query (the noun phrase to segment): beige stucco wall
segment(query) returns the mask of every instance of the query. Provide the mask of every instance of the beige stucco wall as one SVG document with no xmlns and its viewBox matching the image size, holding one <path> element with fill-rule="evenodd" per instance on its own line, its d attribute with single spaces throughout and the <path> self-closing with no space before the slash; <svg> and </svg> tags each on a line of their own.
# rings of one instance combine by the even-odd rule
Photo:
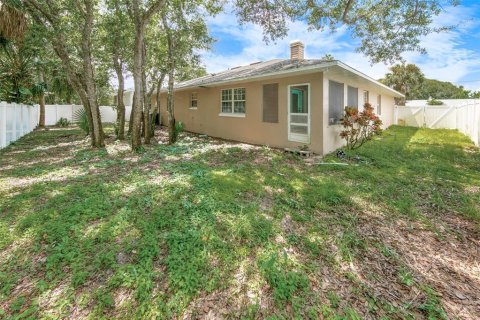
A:
<svg viewBox="0 0 480 320">
<path fill-rule="evenodd" d="M 179 91 L 175 92 L 175 116 L 177 121 L 182 121 L 186 130 L 192 132 L 206 134 L 213 137 L 219 137 L 225 139 L 282 148 L 287 147 L 294 148 L 305 145 L 306 143 L 288 141 L 288 85 L 310 83 L 310 139 L 309 148 L 316 153 L 322 153 L 322 104 L 323 98 L 322 93 L 322 72 L 312 74 L 244 83 L 230 84 L 222 86 Z M 220 115 L 221 90 L 228 88 L 238 88 L 243 86 L 246 90 L 246 110 L 245 117 L 233 117 Z M 266 123 L 262 122 L 263 113 L 262 109 L 263 93 L 263 84 L 278 83 L 279 98 L 278 103 L 278 123 Z M 163 124 L 167 123 L 166 100 L 166 94 L 162 92 L 160 106 Z M 189 109 L 191 92 L 197 92 L 198 98 L 198 106 L 196 110 Z"/>
<path fill-rule="evenodd" d="M 387 128 L 393 124 L 394 110 L 394 97 L 380 92 L 380 88 L 375 85 L 363 80 L 353 78 L 347 75 L 341 74 L 337 72 L 324 72 L 323 87 L 323 103 L 324 107 L 323 112 L 323 154 L 329 153 L 341 147 L 346 143 L 342 140 L 339 135 L 342 130 L 342 126 L 338 124 L 330 125 L 328 121 L 329 105 L 329 92 L 328 88 L 329 84 L 329 79 L 344 84 L 344 103 L 347 104 L 348 92 L 347 87 L 350 86 L 358 88 L 358 99 L 359 109 L 363 108 L 364 99 L 363 95 L 365 90 L 369 92 L 369 102 L 375 109 L 375 113 L 378 114 L 377 105 L 377 95 L 381 94 L 381 113 L 380 117 L 383 123 L 383 129 Z"/>
<path fill-rule="evenodd" d="M 175 92 L 175 118 L 184 123 L 185 130 L 225 139 L 282 148 L 288 147 L 295 148 L 305 145 L 306 143 L 289 141 L 288 134 L 288 85 L 310 83 L 310 141 L 309 146 L 312 151 L 318 154 L 326 154 L 344 145 L 344 141 L 340 138 L 339 134 L 342 129 L 341 125 L 328 125 L 329 113 L 328 83 L 330 79 L 344 84 L 344 100 L 347 104 L 347 85 L 358 87 L 358 100 L 360 108 L 363 104 L 363 90 L 369 91 L 370 102 L 376 109 L 377 95 L 382 89 L 376 85 L 361 78 L 355 78 L 340 72 L 326 71 L 304 75 L 226 85 L 217 87 L 199 88 Z M 220 115 L 221 89 L 246 87 L 246 110 L 245 117 L 232 117 Z M 262 114 L 263 84 L 279 83 L 279 106 L 278 123 L 263 123 Z M 393 124 L 394 108 L 394 97 L 382 92 L 382 111 L 381 118 L 385 129 Z M 167 124 L 166 99 L 166 93 L 161 93 L 160 110 L 163 125 Z M 198 109 L 189 109 L 191 92 L 197 92 L 198 100 Z"/>
</svg>

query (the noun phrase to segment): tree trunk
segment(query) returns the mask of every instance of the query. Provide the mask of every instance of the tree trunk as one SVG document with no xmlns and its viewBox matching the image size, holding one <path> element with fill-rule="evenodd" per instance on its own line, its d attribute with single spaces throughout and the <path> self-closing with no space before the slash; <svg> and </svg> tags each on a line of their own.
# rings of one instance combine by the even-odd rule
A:
<svg viewBox="0 0 480 320">
<path fill-rule="evenodd" d="M 146 72 L 144 67 L 142 72 L 143 86 L 144 99 L 143 110 L 143 131 L 144 143 L 146 144 L 150 144 L 150 111 L 151 101 L 149 101 L 149 95 L 147 92 L 147 85 Z M 143 56 L 145 60 L 146 54 L 146 44 L 144 40 L 143 45 Z"/>
<path fill-rule="evenodd" d="M 145 109 L 144 111 L 146 115 L 144 118 L 145 126 L 145 144 L 150 144 L 150 141 L 153 136 L 154 131 L 152 127 L 153 127 L 154 123 L 152 122 L 154 121 L 153 114 L 151 117 L 151 111 L 153 91 L 155 90 L 155 84 L 153 84 L 149 90 L 145 98 Z"/>
<path fill-rule="evenodd" d="M 135 36 L 134 55 L 133 77 L 134 79 L 134 88 L 135 94 L 132 109 L 133 116 L 132 117 L 132 150 L 137 150 L 141 145 L 141 125 L 143 105 L 144 101 L 143 82 L 144 57 L 143 52 L 143 47 L 145 26 L 143 21 L 136 21 L 135 26 L 136 32 Z"/>
<path fill-rule="evenodd" d="M 169 72 L 168 88 L 167 105 L 168 118 L 169 128 L 168 133 L 169 131 L 169 144 L 174 144 L 177 140 L 177 131 L 175 127 L 176 121 L 175 122 L 174 111 L 174 75 L 173 68 L 171 68 Z"/>
<path fill-rule="evenodd" d="M 45 96 L 43 92 L 41 92 L 39 98 L 40 115 L 39 118 L 39 126 L 40 128 L 44 128 L 45 126 Z"/>
<path fill-rule="evenodd" d="M 84 0 L 85 10 L 82 16 L 84 20 L 84 30 L 82 30 L 82 47 L 81 54 L 83 62 L 83 68 L 81 74 L 77 71 L 66 47 L 67 42 L 59 24 L 58 12 L 51 13 L 41 9 L 41 5 L 37 2 L 33 0 L 28 0 L 26 3 L 29 10 L 36 12 L 32 16 L 37 23 L 42 24 L 47 28 L 52 27 L 54 32 L 52 42 L 52 44 L 55 52 L 60 59 L 68 80 L 70 84 L 78 94 L 85 109 L 90 128 L 90 134 L 92 146 L 96 147 L 100 147 L 104 146 L 103 128 L 102 128 L 99 109 L 96 99 L 96 91 L 92 61 L 91 56 L 91 36 L 93 24 L 93 8 L 94 4 L 88 0 Z M 39 18 L 43 15 L 43 20 Z"/>
<path fill-rule="evenodd" d="M 160 116 L 159 124 L 161 125 L 161 105 L 160 101 L 161 93 L 161 87 L 163 83 L 165 76 L 163 73 L 160 79 L 157 83 L 156 100 L 156 110 L 157 112 Z"/>
<path fill-rule="evenodd" d="M 166 75 L 162 74 L 157 82 L 156 89 L 156 105 L 154 109 L 153 110 L 152 121 L 155 123 L 157 115 L 159 115 L 160 113 L 160 117 L 161 117 L 160 108 L 160 96 L 161 86 L 164 80 L 165 76 Z M 153 129 L 151 133 L 152 138 L 154 135 L 155 129 L 154 131 L 155 126 L 153 123 Z M 161 118 L 160 119 L 159 123 L 161 126 Z"/>
<path fill-rule="evenodd" d="M 85 18 L 84 29 L 82 32 L 82 43 L 81 43 L 84 72 L 83 73 L 86 90 L 91 113 L 93 126 L 91 129 L 94 133 L 94 141 L 91 142 L 94 147 L 104 147 L 104 136 L 97 96 L 96 86 L 91 54 L 91 34 L 92 32 L 94 15 L 93 10 L 93 3 L 87 0 L 85 0 Z"/>
<path fill-rule="evenodd" d="M 138 149 L 141 145 L 141 120 L 144 101 L 143 76 L 142 72 L 144 69 L 145 60 L 144 49 L 145 28 L 154 14 L 162 9 L 165 4 L 166 0 L 155 0 L 147 10 L 145 11 L 141 9 L 141 1 L 137 0 L 132 1 L 132 14 L 134 22 L 135 30 L 134 55 L 133 64 L 134 89 L 135 93 L 132 109 L 133 116 L 132 127 L 132 150 Z"/>
<path fill-rule="evenodd" d="M 42 89 L 38 99 L 40 111 L 39 120 L 39 126 L 40 128 L 44 128 L 45 126 L 45 95 L 43 90 Z M 44 78 L 44 74 L 42 69 L 40 72 L 40 83 L 43 85 L 45 81 Z"/>
<path fill-rule="evenodd" d="M 124 134 L 125 128 L 125 115 L 124 92 L 124 87 L 123 64 L 115 53 L 113 59 L 113 64 L 116 72 L 118 81 L 117 100 L 117 117 L 116 121 L 117 127 L 117 139 L 122 140 L 126 139 Z"/>
<path fill-rule="evenodd" d="M 169 144 L 174 144 L 177 140 L 177 131 L 175 127 L 174 106 L 174 74 L 175 70 L 174 47 L 174 40 L 169 30 L 167 28 L 168 57 L 168 87 L 167 106 L 169 129 Z M 164 21 L 164 25 L 167 26 L 167 24 L 163 16 Z"/>
</svg>

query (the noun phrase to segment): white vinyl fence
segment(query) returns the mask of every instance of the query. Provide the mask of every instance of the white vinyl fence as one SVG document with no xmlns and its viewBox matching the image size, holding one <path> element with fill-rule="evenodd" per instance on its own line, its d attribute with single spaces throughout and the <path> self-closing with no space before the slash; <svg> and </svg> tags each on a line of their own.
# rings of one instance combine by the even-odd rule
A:
<svg viewBox="0 0 480 320">
<path fill-rule="evenodd" d="M 29 133 L 37 126 L 39 117 L 39 108 L 40 107 L 13 103 L 0 102 L 0 149 L 7 146 L 21 137 Z"/>
<path fill-rule="evenodd" d="M 64 118 L 71 122 L 75 122 L 77 120 L 75 115 L 79 110 L 83 109 L 83 105 L 45 105 L 45 125 L 55 125 L 60 118 Z M 109 106 L 100 106 L 100 110 L 102 122 L 107 123 L 114 123 L 116 120 L 116 108 Z M 130 114 L 131 110 L 131 106 L 126 106 L 126 120 L 128 121 Z"/>
<path fill-rule="evenodd" d="M 35 106 L 11 103 L 0 102 L 0 149 L 5 147 L 31 131 L 37 127 L 39 122 L 39 105 Z M 77 120 L 75 114 L 84 107 L 80 105 L 45 105 L 45 125 L 55 125 L 60 118 L 64 118 L 73 123 Z M 100 106 L 100 110 L 102 122 L 107 123 L 112 123 L 116 121 L 116 109 L 109 106 Z M 128 121 L 131 111 L 131 106 L 126 106 L 126 120 Z"/>
<path fill-rule="evenodd" d="M 426 100 L 407 101 L 406 106 L 399 106 L 395 107 L 394 122 L 396 124 L 409 126 L 435 128 L 456 129 L 470 137 L 475 144 L 479 146 L 480 140 L 480 100 L 472 99 L 460 99 L 458 100 L 441 100 L 445 103 L 442 105 L 427 105 Z"/>
</svg>

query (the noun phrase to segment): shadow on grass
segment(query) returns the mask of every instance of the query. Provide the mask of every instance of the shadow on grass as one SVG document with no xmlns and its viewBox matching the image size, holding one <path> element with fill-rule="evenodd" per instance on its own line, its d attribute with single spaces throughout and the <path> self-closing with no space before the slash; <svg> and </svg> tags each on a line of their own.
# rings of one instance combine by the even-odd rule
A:
<svg viewBox="0 0 480 320">
<path fill-rule="evenodd" d="M 384 315 L 386 306 L 370 310 L 364 306 L 365 295 L 374 295 L 374 287 L 362 287 L 361 273 L 377 269 L 359 267 L 357 276 L 352 271 L 338 272 L 349 263 L 361 266 L 373 245 L 383 244 L 380 231 L 371 233 L 373 240 L 362 232 L 366 221 L 398 219 L 398 215 L 418 219 L 426 206 L 442 204 L 442 210 L 468 210 L 472 198 L 460 199 L 462 184 L 476 182 L 471 172 L 477 165 L 456 145 L 411 144 L 420 130 L 408 128 L 394 128 L 377 141 L 368 144 L 357 152 L 366 162 L 357 167 L 306 167 L 302 161 L 274 150 L 255 148 L 245 151 L 240 146 L 219 147 L 201 139 L 176 146 L 152 146 L 145 152 L 127 161 L 123 155 L 111 156 L 102 151 L 68 149 L 79 163 L 70 159 L 53 165 L 43 164 L 42 172 L 49 172 L 59 167 L 82 167 L 84 176 L 69 176 L 63 180 L 34 182 L 26 187 L 20 187 L 1 201 L 0 222 L 7 226 L 3 231 L 11 239 L 2 246 L 0 274 L 0 308 L 10 316 L 28 311 L 37 316 L 122 316 L 171 318 L 188 312 L 201 314 L 205 306 L 195 304 L 203 297 L 220 294 L 215 306 L 224 306 L 245 316 L 252 314 L 258 318 L 280 313 L 284 316 L 305 315 L 308 310 L 319 313 L 326 301 L 325 292 L 318 289 L 321 269 L 328 274 L 331 288 L 341 290 L 333 280 L 339 281 L 361 291 L 357 305 L 351 291 L 337 312 L 340 316 L 352 308 L 364 315 Z M 240 304 L 230 288 L 256 278 L 256 287 L 248 290 L 269 307 L 265 310 L 257 310 L 258 300 Z M 377 219 L 365 214 L 370 208 L 365 203 L 372 202 L 383 211 Z M 251 261 L 243 281 L 237 276 L 243 261 Z M 406 303 L 415 298 L 398 289 L 398 301 Z M 5 171 L 1 175 L 14 176 L 30 168 L 20 164 L 16 171 Z M 282 257 L 270 269 L 263 266 L 274 256 Z M 300 271 L 309 275 L 307 286 L 295 275 Z M 12 161 L 16 158 L 7 151 L 0 155 Z M 397 276 L 383 276 L 390 281 L 399 282 Z M 65 143 L 79 138 L 72 134 Z M 382 295 L 383 302 L 393 300 Z M 465 167 L 469 172 L 458 174 Z M 444 200 L 446 191 L 452 195 Z"/>
</svg>

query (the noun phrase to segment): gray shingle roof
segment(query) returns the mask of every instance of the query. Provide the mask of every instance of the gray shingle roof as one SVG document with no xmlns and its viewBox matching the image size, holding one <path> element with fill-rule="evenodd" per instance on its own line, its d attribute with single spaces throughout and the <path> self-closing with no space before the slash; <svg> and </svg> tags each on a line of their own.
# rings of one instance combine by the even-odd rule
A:
<svg viewBox="0 0 480 320">
<path fill-rule="evenodd" d="M 319 66 L 329 61 L 318 59 L 295 60 L 287 59 L 275 59 L 267 61 L 254 63 L 250 64 L 250 65 L 232 68 L 222 72 L 214 73 L 198 78 L 182 82 L 176 85 L 177 89 L 183 88 L 204 86 L 220 82 L 233 81 L 247 78 L 260 76 L 285 71 L 304 68 L 305 67 L 311 67 L 317 65 Z"/>
</svg>

